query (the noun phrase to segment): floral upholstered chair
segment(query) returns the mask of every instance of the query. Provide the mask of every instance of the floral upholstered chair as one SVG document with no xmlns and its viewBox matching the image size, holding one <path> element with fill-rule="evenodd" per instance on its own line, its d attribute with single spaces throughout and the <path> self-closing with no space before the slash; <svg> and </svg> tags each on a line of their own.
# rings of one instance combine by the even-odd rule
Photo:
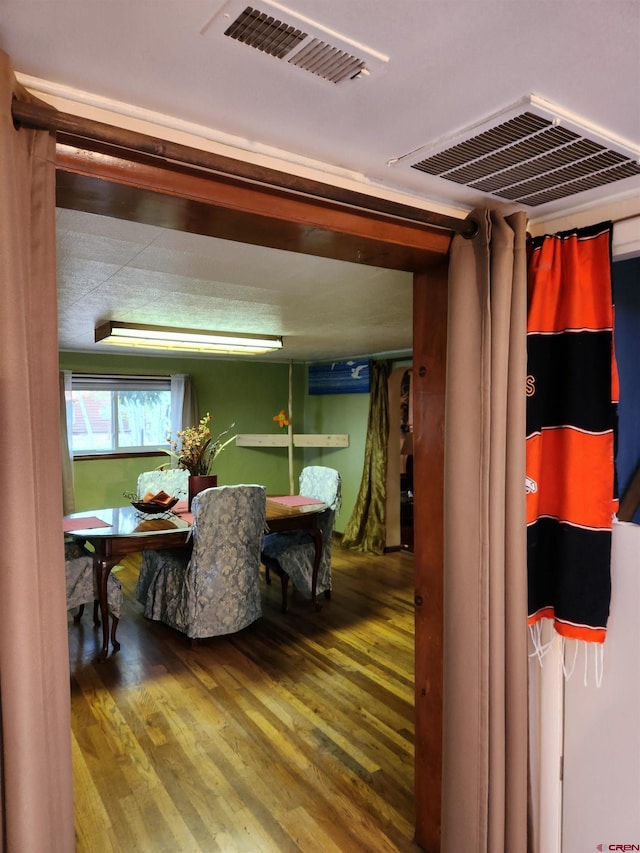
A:
<svg viewBox="0 0 640 853">
<path fill-rule="evenodd" d="M 238 632 L 258 619 L 262 615 L 259 583 L 260 561 L 260 546 L 265 524 L 266 494 L 264 486 L 255 485 L 235 485 L 210 488 L 198 494 L 193 501 L 192 550 L 180 549 L 144 552 L 135 596 L 144 606 L 144 616 L 162 622 L 184 633 L 192 640 Z"/>
<path fill-rule="evenodd" d="M 286 613 L 288 584 L 289 578 L 300 593 L 308 597 L 312 596 L 312 582 L 315 547 L 312 537 L 305 530 L 267 534 L 262 541 L 261 560 L 265 566 L 266 580 L 269 584 L 271 570 L 281 577 L 282 609 Z M 341 499 L 341 477 L 335 469 L 323 466 L 307 466 L 302 470 L 299 481 L 299 494 L 323 501 L 329 508 L 321 513 L 319 520 L 323 544 L 317 579 L 316 593 L 324 592 L 326 598 L 330 598 L 332 582 L 331 575 L 331 546 L 336 512 L 339 508 Z"/>
<path fill-rule="evenodd" d="M 137 494 L 140 499 L 149 492 L 156 494 L 162 490 L 168 495 L 176 497 L 180 500 L 186 500 L 188 491 L 188 482 L 189 472 L 181 468 L 167 468 L 167 469 L 147 471 L 139 474 L 137 481 Z"/>
<path fill-rule="evenodd" d="M 95 626 L 99 626 L 98 594 L 93 566 L 93 557 L 78 540 L 65 539 L 65 569 L 67 610 L 78 608 L 73 620 L 75 624 L 79 623 L 83 613 L 85 604 L 93 603 L 93 617 Z M 112 645 L 116 648 L 116 632 L 123 605 L 123 593 L 121 583 L 114 575 L 110 573 L 107 583 L 107 600 L 108 608 L 112 618 L 111 635 Z"/>
</svg>

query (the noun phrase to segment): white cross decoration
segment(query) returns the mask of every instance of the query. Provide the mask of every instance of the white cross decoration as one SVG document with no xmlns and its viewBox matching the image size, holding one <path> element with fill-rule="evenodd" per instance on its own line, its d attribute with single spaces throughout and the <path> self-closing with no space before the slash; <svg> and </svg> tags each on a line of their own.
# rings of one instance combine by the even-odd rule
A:
<svg viewBox="0 0 640 853">
<path fill-rule="evenodd" d="M 349 447 L 349 434 L 315 434 L 293 433 L 292 422 L 292 362 L 289 367 L 289 388 L 288 417 L 289 423 L 286 433 L 274 434 L 237 434 L 236 439 L 236 445 L 247 447 L 288 447 L 290 493 L 294 495 L 293 468 L 293 447 Z"/>
</svg>

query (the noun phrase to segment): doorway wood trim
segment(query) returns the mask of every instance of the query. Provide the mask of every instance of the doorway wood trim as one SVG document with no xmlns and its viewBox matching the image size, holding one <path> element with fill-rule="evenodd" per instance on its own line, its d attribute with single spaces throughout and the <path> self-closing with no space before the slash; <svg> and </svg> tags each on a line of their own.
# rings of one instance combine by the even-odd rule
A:
<svg viewBox="0 0 640 853">
<path fill-rule="evenodd" d="M 443 257 L 431 270 L 414 274 L 413 307 L 414 344 L 412 378 L 413 400 L 414 498 L 415 666 L 415 778 L 416 840 L 425 851 L 439 853 L 441 845 L 442 748 L 443 718 L 444 530 L 444 468 L 446 357 L 448 298 L 448 258 Z"/>
<path fill-rule="evenodd" d="M 226 239 L 356 263 L 406 271 L 425 269 L 449 250 L 452 232 L 377 212 L 355 209 L 278 189 L 269 189 L 243 181 L 211 175 L 174 163 L 157 162 L 145 157 L 127 157 L 121 151 L 89 150 L 59 143 L 56 150 L 56 199 L 58 206 Z"/>
<path fill-rule="evenodd" d="M 187 166 L 97 146 L 88 147 L 85 139 L 65 135 L 64 142 L 58 141 L 56 163 L 58 206 L 275 248 L 414 272 L 414 466 L 416 487 L 414 500 L 415 648 L 415 841 L 428 853 L 439 853 L 442 758 L 443 514 L 444 414 L 448 253 L 452 232 L 382 214 L 378 210 L 352 209 L 328 201 L 200 171 Z"/>
<path fill-rule="evenodd" d="M 93 151 L 99 150 L 117 152 L 126 151 L 125 157 L 134 158 L 146 157 L 155 162 L 193 166 L 215 176 L 226 178 L 234 177 L 271 190 L 279 189 L 351 207 L 380 212 L 409 221 L 415 221 L 452 231 L 459 231 L 469 237 L 476 236 L 478 225 L 473 219 L 456 217 L 340 187 L 335 184 L 299 176 L 286 171 L 253 164 L 245 160 L 219 154 L 125 128 L 63 112 L 40 100 L 21 100 L 14 95 L 11 107 L 13 121 L 16 127 L 22 126 L 45 129 L 55 134 L 58 143 L 69 142 L 74 146 Z"/>
</svg>

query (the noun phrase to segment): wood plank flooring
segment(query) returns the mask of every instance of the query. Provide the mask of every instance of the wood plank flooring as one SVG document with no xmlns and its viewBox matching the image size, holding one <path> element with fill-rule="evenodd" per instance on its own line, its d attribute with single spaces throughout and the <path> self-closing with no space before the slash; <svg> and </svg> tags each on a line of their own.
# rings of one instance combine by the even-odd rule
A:
<svg viewBox="0 0 640 853">
<path fill-rule="evenodd" d="M 236 636 L 209 639 L 191 648 L 185 637 L 161 624 L 145 620 L 133 594 L 137 573 L 136 559 L 127 560 L 118 574 L 125 590 L 125 609 L 118 629 L 121 651 L 96 664 L 101 639 L 87 611 L 80 625 L 69 624 L 72 729 L 77 851 L 134 851 L 178 853 L 265 853 L 355 851 L 414 851 L 413 756 L 413 555 L 405 551 L 378 557 L 334 548 L 333 596 L 318 613 L 298 594 L 291 595 L 288 614 L 281 614 L 279 579 L 267 586 L 262 575 L 263 618 Z"/>
</svg>

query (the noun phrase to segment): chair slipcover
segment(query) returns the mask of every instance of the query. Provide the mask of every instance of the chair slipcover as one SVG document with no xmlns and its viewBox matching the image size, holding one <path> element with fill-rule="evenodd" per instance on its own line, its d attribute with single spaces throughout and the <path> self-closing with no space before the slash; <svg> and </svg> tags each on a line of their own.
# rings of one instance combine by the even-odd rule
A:
<svg viewBox="0 0 640 853">
<path fill-rule="evenodd" d="M 98 599 L 98 593 L 93 566 L 93 558 L 78 541 L 68 540 L 65 543 L 65 566 L 67 610 L 86 604 L 92 603 Z M 121 583 L 114 575 L 110 573 L 107 583 L 107 598 L 108 608 L 112 615 L 119 620 L 121 614 L 123 602 L 123 595 Z"/>
<path fill-rule="evenodd" d="M 156 494 L 162 490 L 168 495 L 176 497 L 180 500 L 187 500 L 188 484 L 189 471 L 179 468 L 170 468 L 168 469 L 147 471 L 139 474 L 137 482 L 137 494 L 140 499 L 149 492 Z"/>
<path fill-rule="evenodd" d="M 264 532 L 266 503 L 265 487 L 257 485 L 216 486 L 199 493 L 193 501 L 192 551 L 181 549 L 144 552 L 136 589 L 136 597 L 144 606 L 144 616 L 165 623 L 194 639 L 222 635 L 240 631 L 262 615 L 259 582 L 261 538 Z"/>
<path fill-rule="evenodd" d="M 308 497 L 323 501 L 329 508 L 320 514 L 319 521 L 323 544 L 317 579 L 316 594 L 331 590 L 331 545 L 336 512 L 340 505 L 341 491 L 341 479 L 337 470 L 323 466 L 307 466 L 302 470 L 299 481 L 299 494 Z M 288 576 L 298 591 L 311 598 L 313 568 L 315 549 L 313 540 L 309 534 L 303 531 L 288 532 L 268 534 L 263 538 L 261 560 L 276 561 L 281 571 Z"/>
</svg>

